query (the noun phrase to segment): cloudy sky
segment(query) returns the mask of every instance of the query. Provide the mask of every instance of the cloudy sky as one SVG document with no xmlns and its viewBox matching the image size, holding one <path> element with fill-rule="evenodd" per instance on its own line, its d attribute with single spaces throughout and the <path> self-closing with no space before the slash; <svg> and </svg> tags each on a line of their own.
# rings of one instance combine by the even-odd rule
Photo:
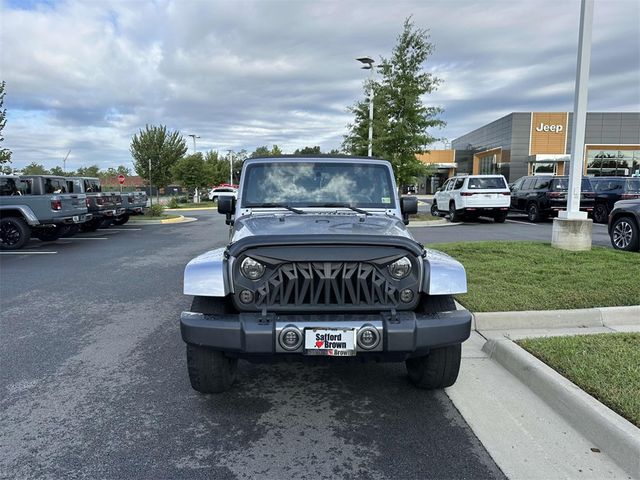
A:
<svg viewBox="0 0 640 480">
<path fill-rule="evenodd" d="M 49 168 L 60 164 L 69 149 L 68 169 L 97 164 L 102 168 L 124 164 L 131 167 L 129 148 L 131 137 L 147 124 L 164 124 L 187 135 L 198 134 L 197 150 L 254 150 L 257 146 L 277 144 L 287 153 L 304 146 L 320 145 L 325 150 L 339 148 L 350 117 L 345 108 L 361 97 L 366 71 L 359 69 L 356 56 L 389 57 L 405 17 L 412 15 L 417 26 L 429 29 L 436 50 L 424 66 L 444 81 L 439 90 L 424 101 L 443 107 L 446 128 L 432 133 L 450 140 L 513 111 L 572 111 L 580 4 L 579 0 L 483 1 L 282 0 L 240 1 L 147 0 L 111 1 L 0 0 L 0 79 L 6 81 L 7 121 L 4 146 L 12 149 L 15 168 L 35 161 Z M 640 111 L 640 3 L 636 0 L 596 0 L 589 98 L 589 111 Z"/>
</svg>

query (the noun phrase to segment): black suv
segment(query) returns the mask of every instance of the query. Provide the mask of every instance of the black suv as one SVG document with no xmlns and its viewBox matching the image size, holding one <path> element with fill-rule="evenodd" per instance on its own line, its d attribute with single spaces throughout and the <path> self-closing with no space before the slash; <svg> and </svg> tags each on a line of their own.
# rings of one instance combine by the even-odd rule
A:
<svg viewBox="0 0 640 480">
<path fill-rule="evenodd" d="M 511 211 L 520 212 L 525 212 L 530 222 L 537 222 L 566 209 L 567 201 L 566 197 L 569 181 L 567 176 L 546 176 L 528 176 L 520 178 L 511 187 Z M 583 177 L 581 185 L 581 192 L 580 211 L 593 212 L 595 194 L 588 178 Z"/>
<path fill-rule="evenodd" d="M 608 219 L 609 213 L 614 207 L 615 203 L 620 200 L 636 199 L 640 199 L 640 178 L 618 177 L 595 177 L 590 179 L 596 195 L 593 215 L 595 223 L 607 223 Z"/>
<path fill-rule="evenodd" d="M 633 200 L 623 200 L 616 203 L 609 217 L 608 224 L 608 229 L 613 247 L 617 249 L 629 251 L 636 251 L 640 250 L 640 198 Z"/>
</svg>

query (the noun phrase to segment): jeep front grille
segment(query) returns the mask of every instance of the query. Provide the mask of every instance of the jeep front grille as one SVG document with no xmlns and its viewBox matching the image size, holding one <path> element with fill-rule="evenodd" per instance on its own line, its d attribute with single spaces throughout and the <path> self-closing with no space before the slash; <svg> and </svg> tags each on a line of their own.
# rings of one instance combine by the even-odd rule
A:
<svg viewBox="0 0 640 480">
<path fill-rule="evenodd" d="M 298 262 L 279 265 L 256 291 L 256 305 L 260 307 L 281 306 L 350 306 L 363 307 L 394 306 L 399 303 L 399 291 L 373 264 L 360 262 Z"/>
</svg>

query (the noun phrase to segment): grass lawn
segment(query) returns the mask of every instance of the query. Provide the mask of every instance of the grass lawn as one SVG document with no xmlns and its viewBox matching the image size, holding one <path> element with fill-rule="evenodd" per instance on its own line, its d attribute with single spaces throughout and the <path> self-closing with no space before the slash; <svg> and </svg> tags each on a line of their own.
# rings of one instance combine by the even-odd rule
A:
<svg viewBox="0 0 640 480">
<path fill-rule="evenodd" d="M 160 216 L 151 216 L 147 214 L 143 215 L 138 215 L 134 217 L 131 217 L 131 220 L 135 221 L 136 220 L 160 220 L 176 218 L 180 217 L 182 215 L 176 214 L 166 214 L 164 213 Z"/>
<path fill-rule="evenodd" d="M 640 333 L 617 333 L 530 339 L 518 341 L 521 346 L 577 385 L 582 389 L 640 428 Z"/>
<path fill-rule="evenodd" d="M 185 209 L 204 208 L 208 208 L 206 207 L 212 208 L 217 206 L 217 203 L 212 201 L 202 201 L 199 203 L 180 203 L 175 207 L 168 207 L 168 206 L 165 208 L 178 209 Z"/>
<path fill-rule="evenodd" d="M 571 252 L 554 248 L 547 244 L 539 242 L 523 242 L 491 241 L 483 242 L 432 244 L 426 246 L 450 254 L 463 264 L 467 272 L 468 282 L 468 293 L 456 297 L 465 307 L 475 312 L 571 309 L 612 306 L 640 305 L 640 254 L 633 252 L 624 252 L 597 246 L 587 252 Z"/>
</svg>

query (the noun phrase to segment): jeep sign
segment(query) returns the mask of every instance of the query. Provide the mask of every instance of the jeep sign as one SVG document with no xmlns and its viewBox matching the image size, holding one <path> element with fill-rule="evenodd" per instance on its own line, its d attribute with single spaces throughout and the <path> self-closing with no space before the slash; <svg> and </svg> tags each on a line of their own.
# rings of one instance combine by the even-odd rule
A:
<svg viewBox="0 0 640 480">
<path fill-rule="evenodd" d="M 564 129 L 563 125 L 558 124 L 556 125 L 552 125 L 541 123 L 540 124 L 540 125 L 534 129 L 538 132 L 550 132 L 561 133 Z"/>
</svg>

